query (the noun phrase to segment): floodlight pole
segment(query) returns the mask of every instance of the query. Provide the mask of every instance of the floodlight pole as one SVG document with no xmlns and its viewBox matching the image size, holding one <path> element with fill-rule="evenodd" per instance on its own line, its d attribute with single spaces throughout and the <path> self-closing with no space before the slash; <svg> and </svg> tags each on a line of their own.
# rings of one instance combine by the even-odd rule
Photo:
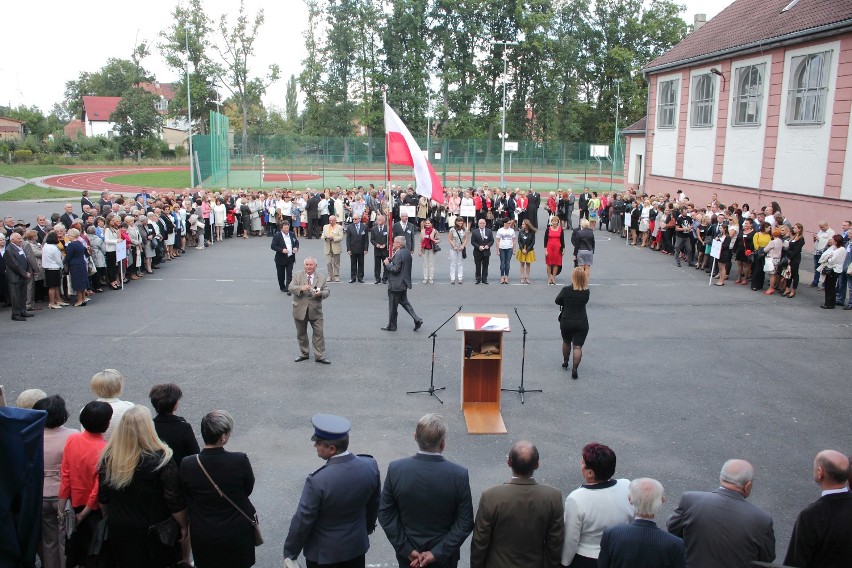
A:
<svg viewBox="0 0 852 568">
<path fill-rule="evenodd" d="M 615 127 L 613 151 L 613 155 L 611 169 L 610 191 L 612 191 L 613 184 L 614 166 L 615 159 L 617 159 L 618 133 L 619 110 L 620 102 L 620 85 L 622 80 L 619 78 L 613 80 L 615 81 L 617 88 L 617 92 L 615 114 Z"/>
<path fill-rule="evenodd" d="M 502 112 L 501 127 L 500 177 L 501 189 L 505 189 L 506 187 L 504 166 L 505 162 L 505 146 L 506 134 L 505 130 L 506 120 L 506 85 L 507 63 L 507 46 L 512 45 L 517 45 L 517 42 L 504 41 L 492 41 L 492 44 L 499 44 L 503 45 L 503 83 L 502 104 L 501 108 Z"/>
<path fill-rule="evenodd" d="M 430 139 L 431 127 L 430 123 L 431 117 L 431 88 L 428 95 L 427 110 L 427 125 L 426 148 L 426 157 L 428 161 L 431 161 L 431 152 Z"/>
<path fill-rule="evenodd" d="M 190 70 L 190 56 L 188 42 L 189 29 L 185 27 L 185 46 L 187 58 L 186 64 L 187 100 L 187 105 L 188 125 L 187 129 L 188 135 L 189 162 L 190 168 L 190 188 L 194 188 L 193 161 L 194 161 L 192 141 L 192 130 L 191 107 L 191 93 Z"/>
</svg>

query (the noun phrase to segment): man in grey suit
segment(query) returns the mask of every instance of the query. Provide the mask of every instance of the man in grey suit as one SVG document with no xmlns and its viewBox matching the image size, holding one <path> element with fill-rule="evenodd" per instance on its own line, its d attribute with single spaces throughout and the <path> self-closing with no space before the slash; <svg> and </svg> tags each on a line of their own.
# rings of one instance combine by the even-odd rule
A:
<svg viewBox="0 0 852 568">
<path fill-rule="evenodd" d="M 442 416 L 428 413 L 418 421 L 414 436 L 420 450 L 415 456 L 396 460 L 390 463 L 381 496 L 378 519 L 396 553 L 400 568 L 431 565 L 442 568 L 456 568 L 460 556 L 459 549 L 473 528 L 473 510 L 467 469 L 446 460 L 441 454 L 445 448 L 447 428 Z"/>
<path fill-rule="evenodd" d="M 847 568 L 852 566 L 852 495 L 849 491 L 848 480 L 850 472 L 850 461 L 843 453 L 833 450 L 822 450 L 815 458 L 813 468 L 813 478 L 821 490 L 821 497 L 800 512 L 794 526 L 784 564 L 801 568 Z"/>
<path fill-rule="evenodd" d="M 317 264 L 315 257 L 307 257 L 304 261 L 304 270 L 296 273 L 290 283 L 288 289 L 293 298 L 293 314 L 300 351 L 300 355 L 294 362 L 299 362 L 309 359 L 310 351 L 307 334 L 307 327 L 309 322 L 312 329 L 312 340 L 316 362 L 326 364 L 331 362 L 324 357 L 325 342 L 324 344 L 322 301 L 330 295 L 330 291 L 327 286 L 327 277 L 315 272 Z"/>
<path fill-rule="evenodd" d="M 512 471 L 512 478 L 506 483 L 486 489 L 481 496 L 476 516 L 471 546 L 471 568 L 511 568 L 528 567 L 555 568 L 560 564 L 564 531 L 563 507 L 561 491 L 551 486 L 537 483 L 532 476 L 539 465 L 539 455 L 535 446 L 529 441 L 518 441 L 511 447 L 507 462 Z"/>
<path fill-rule="evenodd" d="M 366 551 L 370 548 L 368 535 L 375 529 L 381 489 L 379 470 L 376 461 L 369 455 L 354 455 L 348 451 L 350 423 L 347 419 L 333 415 L 317 414 L 312 417 L 314 432 L 312 438 L 318 457 L 328 462 L 307 477 L 297 509 L 293 516 L 283 549 L 284 559 L 295 559 L 303 550 L 308 568 L 364 568 Z"/>
<path fill-rule="evenodd" d="M 772 517 L 758 507 L 746 501 L 752 490 L 754 470 L 751 464 L 745 460 L 733 459 L 724 463 L 720 475 L 720 487 L 712 492 L 685 492 L 678 506 L 667 522 L 669 532 L 683 539 L 686 549 L 686 565 L 690 568 L 748 568 L 752 561 L 772 562 L 775 557 L 775 540 Z"/>
<path fill-rule="evenodd" d="M 393 258 L 384 260 L 388 273 L 389 321 L 387 326 L 380 329 L 387 331 L 396 331 L 397 325 L 398 306 L 402 306 L 411 316 L 415 323 L 414 331 L 418 330 L 423 324 L 423 320 L 418 317 L 407 298 L 407 290 L 412 287 L 411 271 L 412 267 L 412 259 L 410 251 L 405 246 L 406 240 L 405 236 L 395 236 L 393 242 Z"/>
<path fill-rule="evenodd" d="M 11 320 L 16 321 L 26 321 L 26 317 L 35 317 L 32 313 L 26 311 L 26 294 L 27 284 L 32 275 L 29 264 L 23 246 L 23 238 L 18 232 L 12 232 L 9 237 L 9 241 L 3 254 L 6 268 L 6 279 L 8 283 L 9 294 L 12 311 Z"/>
<path fill-rule="evenodd" d="M 665 500 L 664 490 L 659 481 L 648 478 L 637 478 L 630 483 L 628 499 L 635 508 L 636 517 L 631 523 L 615 525 L 604 529 L 600 545 L 601 549 L 597 561 L 598 568 L 685 568 L 685 549 L 683 540 L 658 528 L 654 521 L 655 516 L 659 513 Z"/>
</svg>

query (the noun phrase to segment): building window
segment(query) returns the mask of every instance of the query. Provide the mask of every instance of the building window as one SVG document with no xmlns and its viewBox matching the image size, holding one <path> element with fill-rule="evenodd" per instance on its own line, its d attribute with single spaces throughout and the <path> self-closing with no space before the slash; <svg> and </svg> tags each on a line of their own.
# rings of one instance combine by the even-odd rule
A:
<svg viewBox="0 0 852 568">
<path fill-rule="evenodd" d="M 795 57 L 791 60 L 791 81 L 788 95 L 787 124 L 819 124 L 823 123 L 828 87 L 829 65 L 832 51 L 826 51 L 818 53 Z"/>
<path fill-rule="evenodd" d="M 734 112 L 732 116 L 732 125 L 737 126 L 756 126 L 760 124 L 760 111 L 762 103 L 763 87 L 765 72 L 765 64 L 757 64 L 736 69 L 734 104 Z"/>
<path fill-rule="evenodd" d="M 659 83 L 657 126 L 660 128 L 675 128 L 676 124 L 677 110 L 677 93 L 679 81 L 677 78 L 672 80 L 664 81 Z"/>
<path fill-rule="evenodd" d="M 714 91 L 714 78 L 711 73 L 698 75 L 693 78 L 691 121 L 691 127 L 711 127 L 713 123 Z"/>
</svg>

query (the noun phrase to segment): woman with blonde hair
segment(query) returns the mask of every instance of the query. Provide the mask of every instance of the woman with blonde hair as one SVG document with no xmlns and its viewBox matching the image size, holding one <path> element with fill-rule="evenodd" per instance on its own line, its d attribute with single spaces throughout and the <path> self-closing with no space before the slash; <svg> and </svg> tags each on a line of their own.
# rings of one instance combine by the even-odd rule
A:
<svg viewBox="0 0 852 568">
<path fill-rule="evenodd" d="M 124 379 L 120 372 L 114 369 L 106 369 L 93 375 L 90 381 L 90 387 L 93 393 L 98 397 L 96 400 L 103 402 L 109 403 L 113 410 L 112 417 L 109 426 L 104 434 L 105 439 L 108 441 L 124 413 L 135 405 L 131 402 L 122 400 L 118 398 L 122 392 Z"/>
<path fill-rule="evenodd" d="M 578 368 L 582 358 L 582 348 L 586 339 L 589 329 L 586 307 L 590 296 L 588 285 L 588 273 L 579 265 L 573 269 L 571 276 L 572 284 L 564 287 L 559 293 L 554 302 L 560 306 L 559 320 L 561 333 L 563 341 L 562 349 L 563 359 L 562 367 L 567 369 L 573 350 L 572 379 L 578 379 Z"/>
<path fill-rule="evenodd" d="M 517 258 L 520 263 L 520 284 L 530 284 L 529 276 L 531 267 L 531 263 L 535 261 L 535 254 L 534 250 L 535 244 L 535 235 L 536 229 L 528 218 L 524 218 L 517 239 L 518 249 L 517 254 Z"/>
<path fill-rule="evenodd" d="M 98 499 L 105 517 L 110 541 L 119 545 L 111 548 L 119 568 L 168 568 L 180 561 L 188 562 L 188 545 L 182 555 L 181 543 L 187 543 L 187 506 L 180 489 L 178 468 L 172 459 L 172 450 L 160 440 L 156 433 L 150 411 L 144 406 L 135 406 L 125 412 L 112 437 L 104 449 L 99 465 L 99 484 Z"/>
<path fill-rule="evenodd" d="M 562 259 L 565 246 L 564 235 L 560 218 L 553 214 L 550 218 L 549 225 L 545 231 L 544 236 L 545 260 L 548 283 L 550 285 L 555 285 L 555 278 L 561 272 L 562 266 Z"/>
</svg>

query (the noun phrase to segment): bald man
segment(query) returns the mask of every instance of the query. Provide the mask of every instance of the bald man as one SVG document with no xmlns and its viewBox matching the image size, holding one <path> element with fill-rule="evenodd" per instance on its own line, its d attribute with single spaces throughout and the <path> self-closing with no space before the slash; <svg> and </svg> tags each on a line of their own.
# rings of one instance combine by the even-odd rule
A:
<svg viewBox="0 0 852 568">
<path fill-rule="evenodd" d="M 800 512 L 796 520 L 784 564 L 801 568 L 847 568 L 852 566 L 852 498 L 847 481 L 850 473 L 850 461 L 843 453 L 833 450 L 823 450 L 816 455 L 813 467 L 813 479 L 823 491 L 820 498 Z"/>
<path fill-rule="evenodd" d="M 772 517 L 764 511 L 746 500 L 752 491 L 754 472 L 753 466 L 745 460 L 733 459 L 724 463 L 720 475 L 720 487 L 712 492 L 686 492 L 667 524 L 669 532 L 683 539 L 686 549 L 686 566 L 690 568 L 748 567 L 752 561 L 772 562 L 775 557 L 775 541 Z"/>
<path fill-rule="evenodd" d="M 539 464 L 539 452 L 530 441 L 518 441 L 511 447 L 507 462 L 512 471 L 512 477 L 509 481 L 485 490 L 481 496 L 475 521 L 471 547 L 470 568 L 506 568 L 559 566 L 564 536 L 563 506 L 561 492 L 552 486 L 537 483 L 533 475 Z"/>
</svg>

